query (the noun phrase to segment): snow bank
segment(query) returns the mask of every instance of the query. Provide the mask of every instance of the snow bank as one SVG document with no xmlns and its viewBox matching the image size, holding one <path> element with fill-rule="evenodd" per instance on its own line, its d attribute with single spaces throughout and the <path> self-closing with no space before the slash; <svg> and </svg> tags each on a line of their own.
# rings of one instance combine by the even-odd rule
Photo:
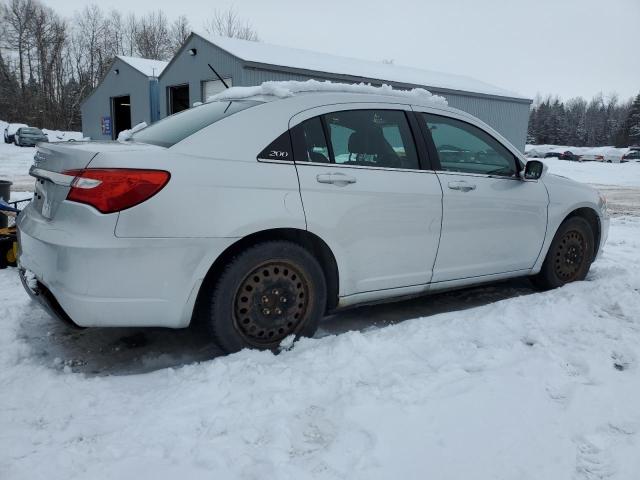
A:
<svg viewBox="0 0 640 480">
<path fill-rule="evenodd" d="M 75 141 L 79 141 L 88 140 L 88 138 L 83 137 L 82 132 L 70 131 L 51 130 L 47 129 L 43 129 L 43 131 L 47 136 L 50 142 L 54 142 Z"/>
<path fill-rule="evenodd" d="M 561 154 L 567 151 L 569 151 L 577 155 L 583 155 L 587 154 L 602 155 L 605 157 L 605 161 L 619 162 L 622 156 L 629 152 L 630 148 L 617 148 L 612 146 L 592 147 L 586 147 L 564 146 L 545 144 L 537 145 L 527 144 L 525 147 L 525 153 L 531 158 L 543 158 L 546 153 L 556 153 Z"/>
<path fill-rule="evenodd" d="M 444 97 L 435 95 L 424 89 L 420 88 L 409 90 L 401 90 L 395 89 L 388 85 L 378 87 L 363 83 L 357 84 L 347 84 L 324 81 L 309 80 L 307 81 L 271 81 L 265 82 L 258 86 L 246 87 L 232 87 L 208 98 L 206 102 L 244 99 L 263 95 L 284 98 L 292 96 L 297 93 L 310 92 L 344 92 L 393 96 L 412 99 L 417 101 L 446 106 L 447 102 Z"/>
<path fill-rule="evenodd" d="M 146 122 L 141 122 L 133 127 L 133 128 L 121 131 L 118 135 L 117 141 L 121 142 L 125 142 L 130 139 L 133 134 L 147 127 L 147 126 Z"/>
<path fill-rule="evenodd" d="M 554 158 L 539 159 L 549 166 L 550 173 L 560 175 L 580 182 L 598 185 L 615 185 L 627 187 L 640 187 L 640 163 L 635 162 L 623 163 L 589 162 L 577 162 L 561 160 Z"/>
</svg>

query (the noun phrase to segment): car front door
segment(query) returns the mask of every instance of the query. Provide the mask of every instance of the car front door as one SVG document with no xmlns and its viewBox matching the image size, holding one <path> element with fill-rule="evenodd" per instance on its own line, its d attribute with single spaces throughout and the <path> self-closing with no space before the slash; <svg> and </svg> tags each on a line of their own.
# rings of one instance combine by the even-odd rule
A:
<svg viewBox="0 0 640 480">
<path fill-rule="evenodd" d="M 436 169 L 443 188 L 443 218 L 441 239 L 432 279 L 432 283 L 528 270 L 532 268 L 539 254 L 545 238 L 547 223 L 548 193 L 542 182 L 521 180 L 519 176 L 520 164 L 514 154 L 494 137 L 479 127 L 460 119 L 421 112 L 418 117 L 432 155 L 436 157 Z"/>
<path fill-rule="evenodd" d="M 408 106 L 379 104 L 350 104 L 313 109 L 293 117 L 290 124 L 303 205 L 308 229 L 326 241 L 336 257 L 340 275 L 340 296 L 406 287 L 426 286 L 431 279 L 440 234 L 442 189 L 433 170 L 421 169 L 421 162 L 426 162 L 423 144 L 416 145 L 415 138 L 419 128 Z"/>
</svg>

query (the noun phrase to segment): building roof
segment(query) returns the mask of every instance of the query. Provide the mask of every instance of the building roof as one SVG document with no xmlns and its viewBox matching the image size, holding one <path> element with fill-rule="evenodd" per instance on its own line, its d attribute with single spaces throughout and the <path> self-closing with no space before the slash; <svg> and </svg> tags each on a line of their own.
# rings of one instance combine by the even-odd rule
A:
<svg viewBox="0 0 640 480">
<path fill-rule="evenodd" d="M 146 76 L 151 77 L 158 77 L 169 63 L 165 61 L 119 55 L 116 57 L 118 58 Z"/>
<path fill-rule="evenodd" d="M 206 35 L 193 32 L 205 40 L 246 62 L 328 73 L 339 75 L 345 75 L 369 79 L 438 88 L 520 99 L 528 99 L 521 95 L 466 76 L 450 74 L 397 65 L 358 59 L 281 46 L 218 36 Z"/>
</svg>

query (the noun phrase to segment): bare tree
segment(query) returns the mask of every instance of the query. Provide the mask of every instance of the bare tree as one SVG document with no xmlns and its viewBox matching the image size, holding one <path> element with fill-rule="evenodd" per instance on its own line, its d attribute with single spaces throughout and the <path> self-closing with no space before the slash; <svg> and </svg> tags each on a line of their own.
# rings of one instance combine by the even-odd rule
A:
<svg viewBox="0 0 640 480">
<path fill-rule="evenodd" d="M 30 47 L 28 34 L 33 15 L 34 7 L 32 0 L 12 0 L 6 5 L 0 5 L 2 22 L 5 24 L 5 31 L 3 37 L 2 47 L 12 49 L 17 53 L 19 69 L 19 81 L 22 92 L 25 90 L 25 58 L 28 61 Z"/>
<path fill-rule="evenodd" d="M 183 14 L 172 23 L 170 30 L 170 41 L 172 53 L 173 55 L 181 47 L 191 33 L 191 28 L 187 18 Z"/>
<path fill-rule="evenodd" d="M 209 34 L 252 41 L 260 41 L 256 31 L 248 20 L 242 19 L 234 8 L 226 10 L 214 10 L 212 18 L 205 22 L 204 27 Z"/>
<path fill-rule="evenodd" d="M 142 57 L 161 60 L 168 59 L 172 53 L 170 32 L 166 15 L 161 10 L 157 10 L 148 14 L 140 19 L 135 37 L 135 44 L 137 53 Z"/>
</svg>

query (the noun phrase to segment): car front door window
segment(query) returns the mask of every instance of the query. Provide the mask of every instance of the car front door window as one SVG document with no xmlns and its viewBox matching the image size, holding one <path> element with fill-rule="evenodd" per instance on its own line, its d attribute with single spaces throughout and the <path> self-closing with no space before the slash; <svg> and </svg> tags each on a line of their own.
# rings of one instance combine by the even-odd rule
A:
<svg viewBox="0 0 640 480">
<path fill-rule="evenodd" d="M 422 114 L 424 122 L 436 148 L 440 162 L 440 171 L 471 173 L 512 177 L 517 173 L 515 157 L 502 145 L 498 141 L 482 130 L 465 122 L 450 118 L 428 114 Z"/>
</svg>

